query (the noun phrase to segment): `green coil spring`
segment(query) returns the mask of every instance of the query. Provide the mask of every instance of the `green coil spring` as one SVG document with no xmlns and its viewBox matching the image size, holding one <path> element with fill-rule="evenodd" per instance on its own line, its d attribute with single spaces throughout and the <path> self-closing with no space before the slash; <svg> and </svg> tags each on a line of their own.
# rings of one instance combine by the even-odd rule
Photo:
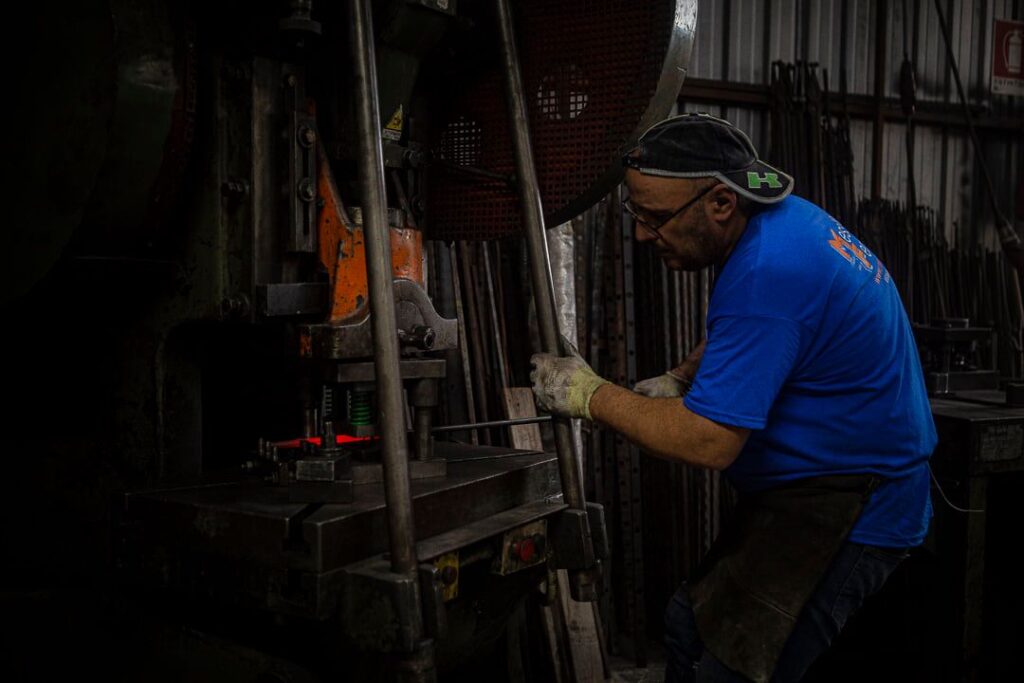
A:
<svg viewBox="0 0 1024 683">
<path fill-rule="evenodd" d="M 354 426 L 367 426 L 373 424 L 372 415 L 372 392 L 366 391 L 348 390 L 347 395 L 347 405 L 348 409 L 349 423 Z"/>
</svg>

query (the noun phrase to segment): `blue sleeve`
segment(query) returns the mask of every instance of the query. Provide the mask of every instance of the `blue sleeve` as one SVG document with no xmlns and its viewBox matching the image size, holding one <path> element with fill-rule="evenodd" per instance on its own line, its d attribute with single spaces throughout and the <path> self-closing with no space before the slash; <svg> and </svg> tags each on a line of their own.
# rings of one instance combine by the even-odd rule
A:
<svg viewBox="0 0 1024 683">
<path fill-rule="evenodd" d="M 684 399 L 684 405 L 693 412 L 716 422 L 751 429 L 763 429 L 776 398 L 795 366 L 800 355 L 802 326 L 797 322 L 783 318 L 760 316 L 727 316 L 716 319 L 708 331 L 708 343 L 692 387 Z"/>
</svg>

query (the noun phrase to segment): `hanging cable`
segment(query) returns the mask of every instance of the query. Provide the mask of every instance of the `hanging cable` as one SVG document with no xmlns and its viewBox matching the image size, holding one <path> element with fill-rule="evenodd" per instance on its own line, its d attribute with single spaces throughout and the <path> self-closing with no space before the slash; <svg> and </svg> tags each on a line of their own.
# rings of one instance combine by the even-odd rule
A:
<svg viewBox="0 0 1024 683">
<path fill-rule="evenodd" d="M 942 488 L 929 464 L 928 467 L 931 478 L 935 486 L 939 492 L 942 498 L 949 507 L 956 511 L 971 514 L 985 514 L 985 509 L 974 509 L 962 508 L 951 502 Z"/>
</svg>

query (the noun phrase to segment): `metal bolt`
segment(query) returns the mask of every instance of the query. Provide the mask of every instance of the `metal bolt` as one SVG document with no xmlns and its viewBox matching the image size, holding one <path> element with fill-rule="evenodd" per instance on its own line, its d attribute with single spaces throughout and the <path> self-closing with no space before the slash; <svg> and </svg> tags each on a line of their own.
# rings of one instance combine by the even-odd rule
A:
<svg viewBox="0 0 1024 683">
<path fill-rule="evenodd" d="M 312 202 L 315 198 L 315 191 L 312 179 L 306 177 L 299 181 L 297 191 L 298 191 L 298 195 L 303 201 Z"/>
<path fill-rule="evenodd" d="M 248 314 L 250 309 L 248 297 L 243 294 L 239 294 L 226 297 L 221 301 L 221 315 L 223 319 L 236 319 L 244 316 Z"/>
<path fill-rule="evenodd" d="M 312 128 L 304 125 L 299 128 L 298 135 L 298 141 L 302 146 L 307 148 L 311 147 L 316 143 L 317 137 L 316 131 Z"/>
<path fill-rule="evenodd" d="M 400 329 L 397 331 L 400 342 L 403 344 L 416 347 L 424 350 L 428 350 L 432 349 L 436 339 L 436 334 L 434 330 L 427 326 L 415 326 L 408 331 Z"/>
<path fill-rule="evenodd" d="M 418 168 L 422 163 L 424 159 L 424 155 L 421 151 L 409 149 L 405 151 L 403 155 L 404 159 L 409 166 L 413 168 Z"/>
<path fill-rule="evenodd" d="M 232 177 L 222 183 L 221 190 L 223 196 L 233 199 L 238 199 L 249 193 L 249 185 L 247 181 L 237 178 Z"/>
</svg>

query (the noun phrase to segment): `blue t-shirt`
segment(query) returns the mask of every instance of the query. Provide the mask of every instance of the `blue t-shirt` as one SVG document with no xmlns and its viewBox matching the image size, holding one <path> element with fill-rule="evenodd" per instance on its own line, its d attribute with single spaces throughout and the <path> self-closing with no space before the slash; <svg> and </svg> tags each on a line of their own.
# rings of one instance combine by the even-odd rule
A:
<svg viewBox="0 0 1024 683">
<path fill-rule="evenodd" d="M 806 200 L 791 196 L 753 216 L 718 276 L 707 314 L 707 346 L 692 388 L 683 401 L 690 410 L 716 422 L 752 429 L 744 449 L 725 473 L 739 491 L 754 491 L 817 475 L 875 473 L 885 478 L 866 505 L 848 540 L 891 548 L 919 545 L 925 536 L 931 516 L 927 462 L 937 440 L 913 333 L 894 283 L 881 261 L 831 216 Z"/>
</svg>

